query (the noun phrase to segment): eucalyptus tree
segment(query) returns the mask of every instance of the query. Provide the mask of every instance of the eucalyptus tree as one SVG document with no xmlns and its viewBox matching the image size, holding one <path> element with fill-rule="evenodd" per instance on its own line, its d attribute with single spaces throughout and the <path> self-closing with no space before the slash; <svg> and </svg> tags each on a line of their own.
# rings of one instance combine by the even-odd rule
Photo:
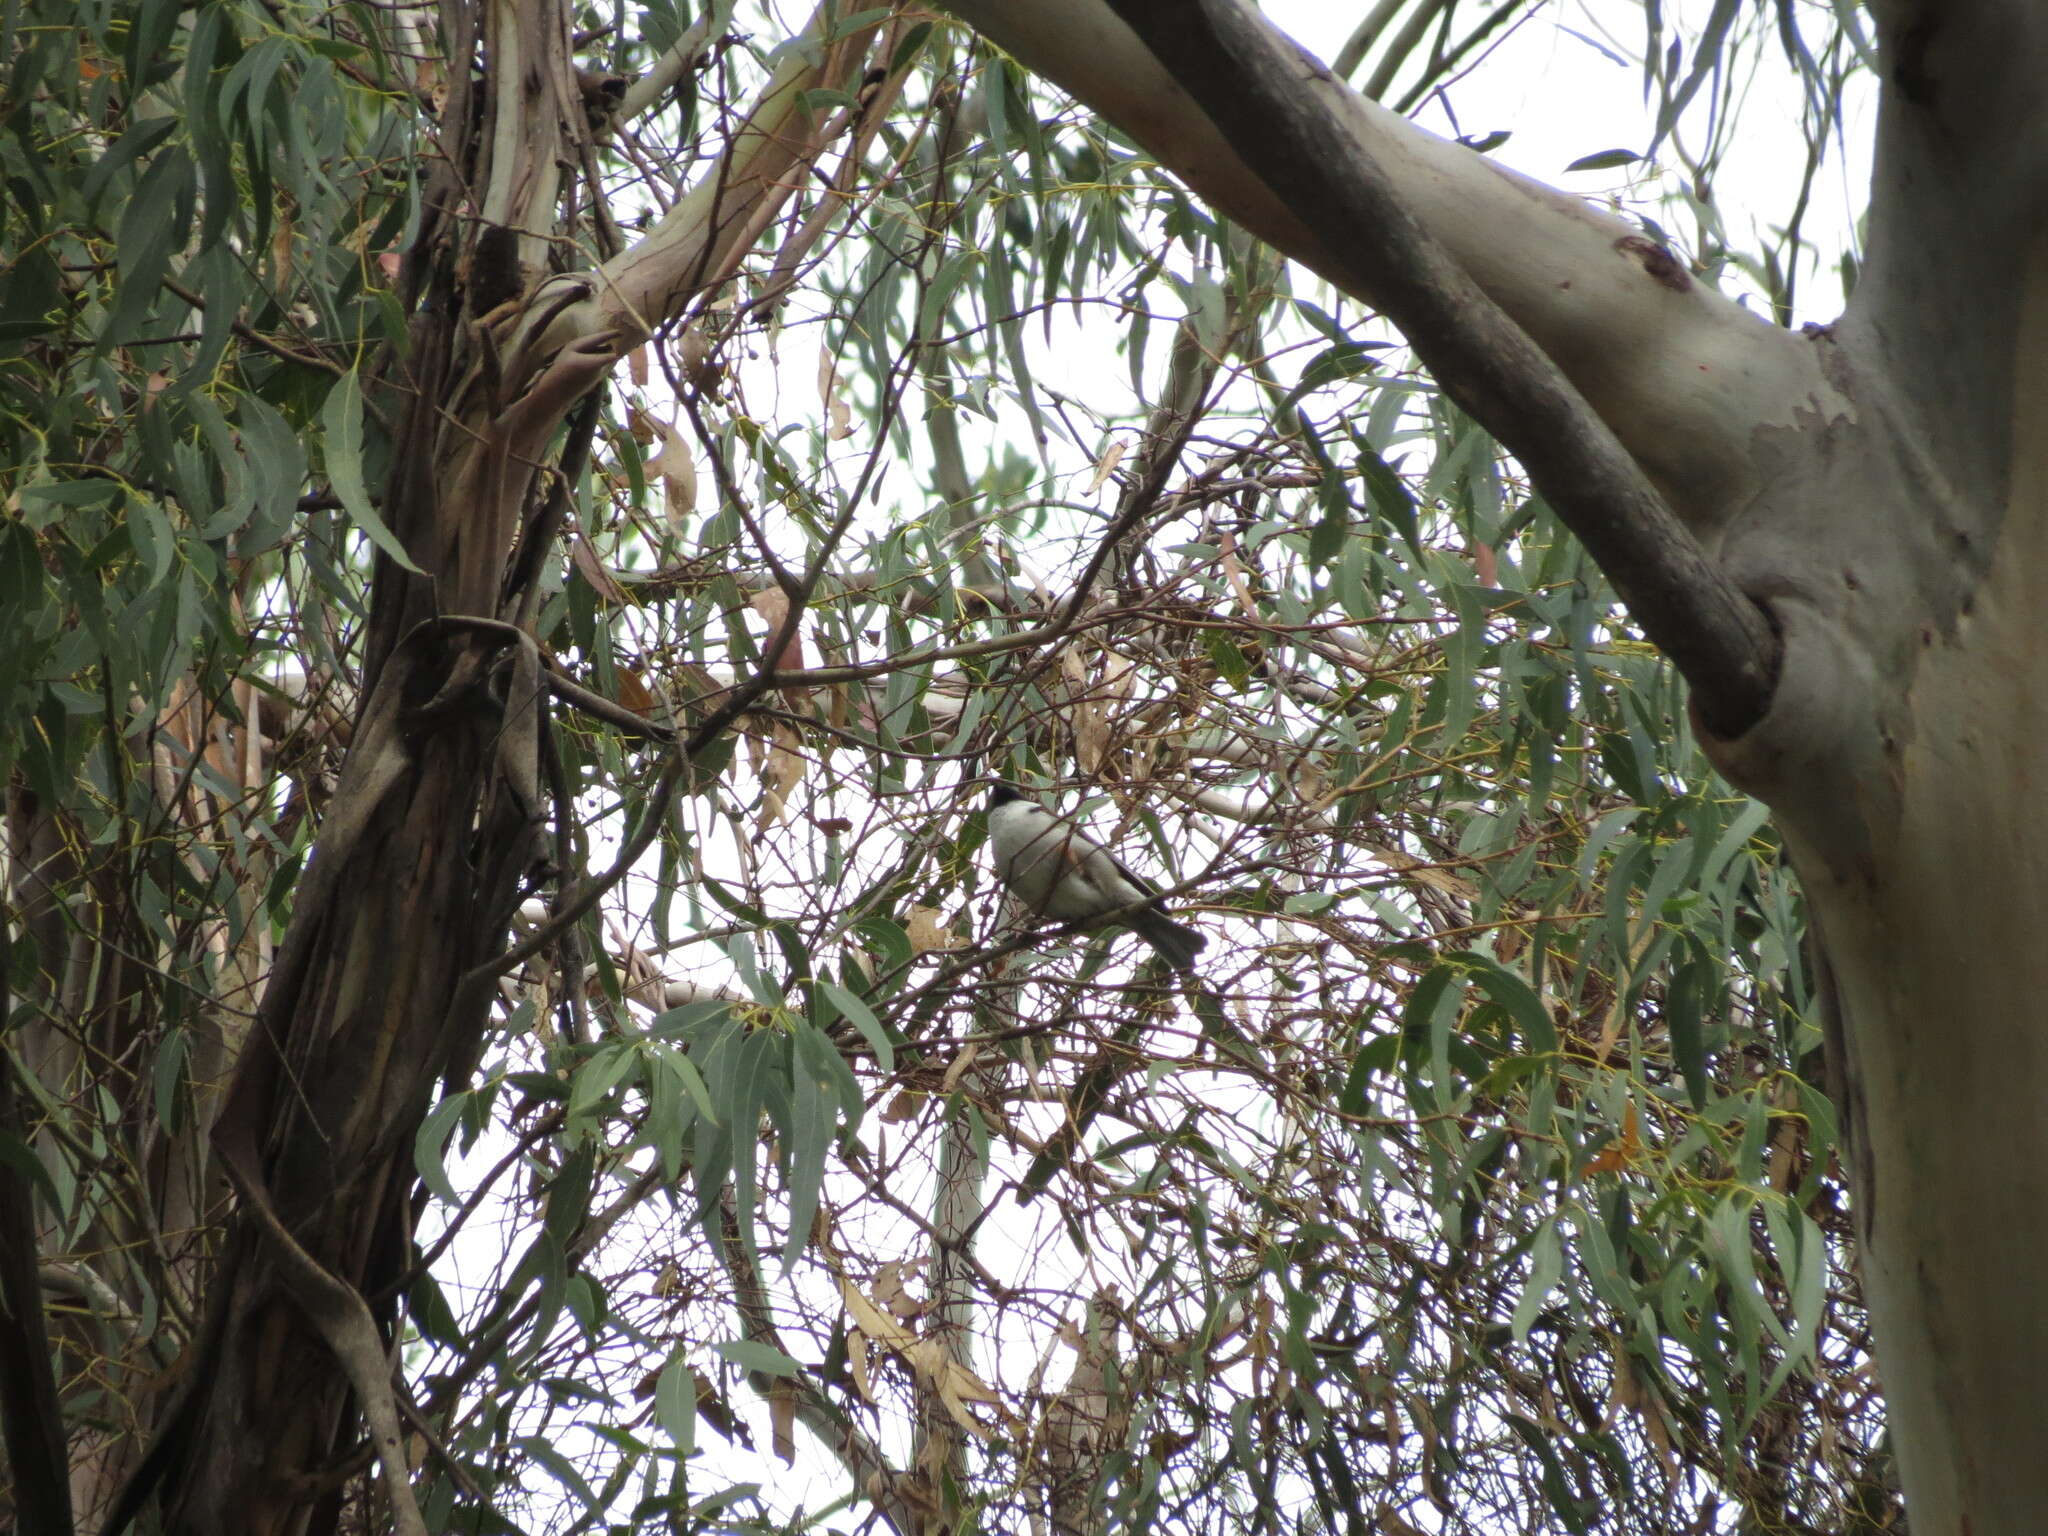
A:
<svg viewBox="0 0 2048 1536">
<path fill-rule="evenodd" d="M 1860 1240 L 1916 1523 L 2013 1529 L 2030 1483 L 2025 1415 L 1986 1423 L 2035 1358 L 2019 1289 L 1992 1284 L 1984 1245 L 2033 1210 L 2024 1142 L 2025 827 L 1985 849 L 1996 771 L 2021 772 L 2025 707 L 1939 720 L 2030 684 L 2001 507 L 2026 484 L 2012 415 L 2027 358 L 2014 239 L 1947 244 L 2031 142 L 1959 113 L 1949 84 L 2000 11 L 1826 10 L 1715 8 L 1696 35 L 1645 8 L 1644 66 L 1693 195 L 1690 260 L 1661 231 L 1533 185 L 1403 120 L 1533 7 L 1423 0 L 1374 6 L 1328 76 L 1233 5 L 1057 4 L 917 9 L 699 7 L 19 1 L 6 11 L 0 761 L 8 775 L 0 1360 L 11 1514 L 24 1530 L 783 1529 L 800 1499 L 748 1467 L 781 1456 L 896 1530 L 1885 1530 L 1900 1501 L 1852 1253 Z M 1715 294 L 1720 274 L 1784 314 L 1808 262 L 1796 220 L 1761 253 L 1730 248 L 1700 192 L 1734 132 L 1732 61 L 1780 49 L 1807 92 L 1809 180 L 1868 49 L 1891 52 L 1872 247 L 1842 326 L 1796 334 Z M 1030 932 L 977 868 L 988 769 L 1079 798 L 1217 939 L 1185 989 L 1101 934 Z M 1904 1053 L 1934 997 L 2001 1020 L 2000 1050 Z M 2015 14 L 1981 93 L 2013 122 L 2036 21 Z M 1848 1139 L 1821 1084 L 1821 1028 L 1846 1007 Z M 1967 1091 L 2004 1140 L 1938 1136 Z M 1828 927 L 1811 948 L 1789 844 Z M 1699 726 L 1630 618 L 1685 672 Z"/>
</svg>

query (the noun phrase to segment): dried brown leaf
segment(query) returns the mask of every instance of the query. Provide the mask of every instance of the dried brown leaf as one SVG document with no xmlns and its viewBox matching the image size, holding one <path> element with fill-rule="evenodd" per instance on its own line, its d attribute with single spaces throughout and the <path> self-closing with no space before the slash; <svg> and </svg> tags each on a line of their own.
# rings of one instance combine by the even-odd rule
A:
<svg viewBox="0 0 2048 1536">
<path fill-rule="evenodd" d="M 794 1431 L 797 1402 L 795 1385 L 787 1380 L 778 1378 L 772 1382 L 768 1395 L 771 1429 L 771 1443 L 774 1454 L 786 1465 L 793 1465 L 795 1454 L 795 1442 Z"/>
<path fill-rule="evenodd" d="M 907 937 L 914 953 L 920 954 L 957 948 L 962 941 L 959 936 L 945 924 L 943 912 L 937 908 L 917 906 L 912 908 L 907 926 Z"/>
<path fill-rule="evenodd" d="M 1128 450 L 1129 445 L 1126 440 L 1118 439 L 1110 443 L 1096 462 L 1094 472 L 1084 494 L 1094 495 L 1110 477 Z"/>
<path fill-rule="evenodd" d="M 572 561 L 576 569 L 600 600 L 610 605 L 623 606 L 629 601 L 625 592 L 602 564 L 584 536 L 578 533 L 572 543 Z"/>
<path fill-rule="evenodd" d="M 786 722 L 778 721 L 773 728 L 772 743 L 767 762 L 761 773 L 764 789 L 762 804 L 756 820 L 756 833 L 762 833 L 786 819 L 788 798 L 804 777 L 806 761 L 801 749 L 801 740 Z"/>
<path fill-rule="evenodd" d="M 695 455 L 688 440 L 670 423 L 655 422 L 663 445 L 649 466 L 660 479 L 664 493 L 664 515 L 671 528 L 680 532 L 684 521 L 695 508 L 698 483 Z"/>
<path fill-rule="evenodd" d="M 850 406 L 839 396 L 836 372 L 836 361 L 829 349 L 821 347 L 819 357 L 818 383 L 819 393 L 827 413 L 827 436 L 830 441 L 842 440 L 852 434 Z"/>
<path fill-rule="evenodd" d="M 657 702 L 636 668 L 621 664 L 616 669 L 618 700 L 624 707 L 645 718 L 651 717 L 657 706 Z"/>
</svg>

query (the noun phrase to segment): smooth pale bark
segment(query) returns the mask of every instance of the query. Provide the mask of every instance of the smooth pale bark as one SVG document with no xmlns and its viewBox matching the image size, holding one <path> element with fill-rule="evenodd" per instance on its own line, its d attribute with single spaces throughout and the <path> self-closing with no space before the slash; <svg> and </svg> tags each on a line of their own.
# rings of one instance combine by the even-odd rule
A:
<svg viewBox="0 0 2048 1536">
<path fill-rule="evenodd" d="M 1885 84 L 1866 273 L 1840 326 L 1797 336 L 1773 328 L 1673 273 L 1611 218 L 1410 127 L 1305 63 L 1300 88 L 1335 94 L 1361 148 L 1394 177 L 1409 207 L 1578 387 L 1782 635 L 1783 665 L 1770 711 L 1738 740 L 1709 743 L 1724 772 L 1774 806 L 1817 911 L 1839 1028 L 1832 1043 L 1850 1137 L 1867 1290 L 1908 1504 L 1919 1536 L 2031 1536 L 2048 1493 L 2048 1423 L 2038 1385 L 2048 1374 L 2048 1318 L 2033 1284 L 2048 1204 L 2048 838 L 2033 805 L 2048 771 L 2048 376 L 2048 260 L 2041 189 L 2048 164 L 2048 13 L 2024 0 L 1879 4 Z M 1217 208 L 1312 267 L 1341 276 L 1343 230 L 1274 196 L 1102 0 L 951 0 L 948 7 L 1122 127 Z"/>
<path fill-rule="evenodd" d="M 2039 1530 L 2048 1483 L 2048 1417 L 2040 1409 L 2048 1326 L 2035 1283 L 2048 1197 L 2048 836 L 2033 809 L 2048 768 L 2048 525 L 2048 258 L 2039 188 L 2048 154 L 2048 106 L 2038 85 L 2048 61 L 2048 19 L 2036 5 L 1881 6 L 1886 73 L 1865 275 L 1837 332 L 1841 372 L 1865 408 L 1853 433 L 1810 435 L 1780 502 L 1783 608 L 1803 607 L 1807 682 L 1726 763 L 1777 808 L 1820 920 L 1836 985 L 1856 1146 L 1862 1267 L 1914 1531 L 1994 1536 Z"/>
</svg>

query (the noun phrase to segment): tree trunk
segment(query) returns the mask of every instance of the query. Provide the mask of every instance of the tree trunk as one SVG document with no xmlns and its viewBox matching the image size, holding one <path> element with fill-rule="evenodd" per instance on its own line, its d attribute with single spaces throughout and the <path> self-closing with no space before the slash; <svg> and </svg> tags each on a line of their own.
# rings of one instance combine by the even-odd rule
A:
<svg viewBox="0 0 2048 1536">
<path fill-rule="evenodd" d="M 2033 5 L 1881 6 L 1886 73 L 1865 275 L 1833 340 L 1817 341 L 1853 409 L 1804 427 L 1772 489 L 1732 526 L 1728 548 L 1788 630 L 1788 679 L 1769 718 L 1720 755 L 1727 771 L 1777 809 L 1820 923 L 1842 1026 L 1840 1076 L 1853 1136 L 1862 1268 L 1903 1480 L 1916 1532 L 1981 1536 L 2038 1530 L 2048 1421 L 2039 1411 L 2039 1381 L 2048 1364 L 2048 1321 L 2023 1276 L 2048 1209 L 2048 941 L 2048 844 L 2028 806 L 2048 761 L 2048 635 L 2039 594 L 2048 565 L 2044 350 L 2048 340 L 2048 281 L 2039 198 L 2048 114 L 2038 83 L 2048 56 L 2048 19 Z"/>
<path fill-rule="evenodd" d="M 334 847 L 327 881 L 310 880 L 223 1123 L 222 1141 L 256 1154 L 279 1219 L 321 1266 L 391 1311 L 390 1285 L 410 1261 L 411 1127 L 424 1115 L 443 1070 L 475 1053 L 491 994 L 459 987 L 466 972 L 502 949 L 520 884 L 540 845 L 539 830 L 490 753 L 500 715 L 536 702 L 498 697 L 488 684 L 494 646 L 437 634 L 415 643 L 420 655 L 388 668 L 370 709 L 331 821 L 355 811 L 358 795 L 367 825 L 355 848 Z M 356 1437 L 349 1381 L 335 1369 L 332 1347 L 303 1318 L 304 1300 L 268 1251 L 271 1238 L 247 1217 L 237 1226 L 214 1282 L 210 1335 L 219 1343 L 191 1406 L 196 1455 L 180 1477 L 175 1530 L 281 1532 L 303 1528 L 305 1479 L 318 1479 Z"/>
</svg>

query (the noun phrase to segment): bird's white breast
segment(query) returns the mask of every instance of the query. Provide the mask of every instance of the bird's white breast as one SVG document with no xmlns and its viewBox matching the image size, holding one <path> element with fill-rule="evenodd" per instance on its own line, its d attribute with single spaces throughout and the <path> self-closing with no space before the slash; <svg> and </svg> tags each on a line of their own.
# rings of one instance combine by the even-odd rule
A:
<svg viewBox="0 0 2048 1536">
<path fill-rule="evenodd" d="M 1048 917 L 1066 919 L 1087 916 L 1099 905 L 1099 898 L 1080 890 L 1061 891 L 1060 887 L 1070 868 L 1068 843 L 1073 831 L 1040 807 L 1013 800 L 993 809 L 988 822 L 999 875 L 1014 895 L 1028 907 Z"/>
</svg>

